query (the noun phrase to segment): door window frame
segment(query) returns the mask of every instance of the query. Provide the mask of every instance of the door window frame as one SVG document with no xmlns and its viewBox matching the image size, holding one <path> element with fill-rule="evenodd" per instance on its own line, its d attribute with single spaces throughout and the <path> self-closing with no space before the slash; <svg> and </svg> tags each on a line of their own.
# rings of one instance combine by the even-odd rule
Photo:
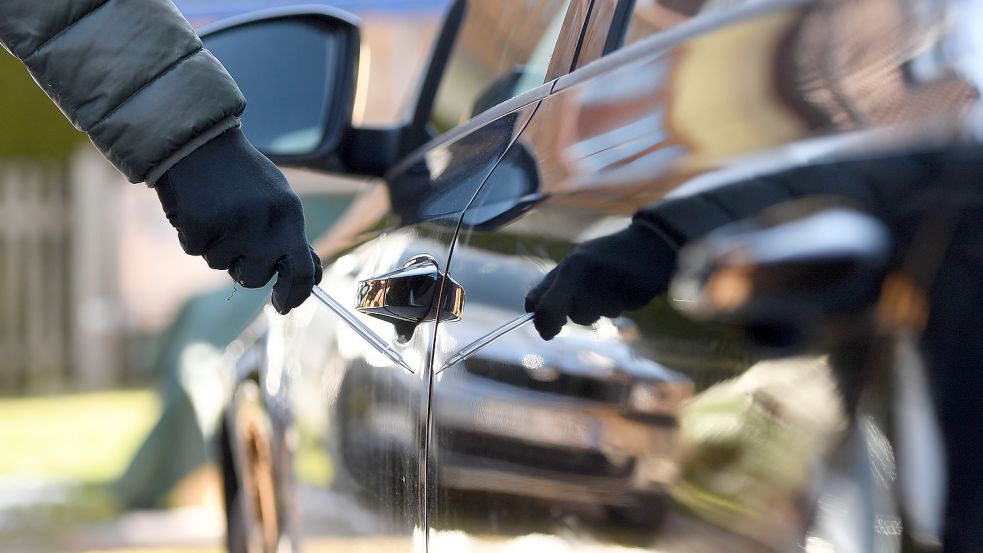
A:
<svg viewBox="0 0 983 553">
<path fill-rule="evenodd" d="M 541 85 L 521 93 L 478 114 L 466 121 L 442 133 L 427 139 L 424 143 L 405 154 L 387 170 L 384 179 L 389 180 L 391 176 L 400 174 L 410 165 L 422 158 L 426 152 L 458 139 L 517 109 L 548 96 L 559 80 L 574 71 L 584 33 L 595 0 L 571 0 L 557 39 L 544 81 Z M 463 13 L 456 3 L 449 12 L 447 25 L 453 26 L 452 33 L 442 32 L 433 55 L 430 68 L 422 86 L 433 90 L 417 95 L 431 100 L 418 102 L 412 126 L 416 127 L 428 124 L 440 83 L 462 23 Z M 561 41 L 564 36 L 577 36 L 576 43 Z M 439 78 L 433 74 L 435 70 L 440 71 Z M 439 58 L 443 63 L 435 63 Z"/>
<path fill-rule="evenodd" d="M 586 27 L 580 56 L 576 59 L 574 68 L 571 74 L 575 74 L 582 68 L 600 59 L 605 59 L 626 49 L 630 49 L 634 52 L 655 50 L 668 44 L 677 43 L 719 27 L 751 17 L 757 14 L 816 3 L 821 0 L 762 0 L 734 6 L 697 16 L 679 25 L 662 30 L 624 47 L 624 43 L 630 23 L 635 0 L 618 0 L 615 9 L 606 9 L 602 6 L 594 9 Z M 635 45 L 646 45 L 638 49 Z"/>
</svg>

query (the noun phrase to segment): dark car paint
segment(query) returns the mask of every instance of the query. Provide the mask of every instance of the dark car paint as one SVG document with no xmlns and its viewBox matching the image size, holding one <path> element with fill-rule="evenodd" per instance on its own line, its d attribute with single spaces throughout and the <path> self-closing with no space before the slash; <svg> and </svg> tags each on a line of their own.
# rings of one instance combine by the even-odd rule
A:
<svg viewBox="0 0 983 553">
<path fill-rule="evenodd" d="M 415 255 L 430 254 L 466 289 L 499 287 L 509 299 L 507 308 L 485 313 L 488 331 L 516 316 L 529 282 L 494 280 L 494 271 L 471 270 L 474 258 L 503 256 L 544 273 L 578 242 L 619 229 L 636 209 L 665 198 L 721 186 L 754 172 L 949 139 L 960 130 L 960 116 L 973 100 L 974 87 L 951 72 L 928 84 L 906 85 L 901 55 L 845 56 L 878 44 L 894 55 L 925 37 L 931 25 L 879 28 L 849 41 L 836 41 L 835 29 L 816 23 L 843 16 L 844 5 L 815 2 L 762 2 L 684 24 L 595 60 L 611 44 L 602 28 L 579 34 L 571 27 L 561 36 L 579 35 L 582 40 L 562 47 L 580 49 L 577 70 L 495 106 L 411 153 L 354 203 L 352 215 L 323 240 L 318 251 L 333 261 L 324 287 L 346 306 L 355 297 L 354 282 L 393 270 Z M 558 460 L 531 446 L 520 420 L 505 419 L 497 428 L 505 438 L 478 444 L 451 430 L 463 399 L 456 383 L 469 378 L 468 361 L 436 373 L 473 335 L 466 304 L 462 323 L 423 323 L 405 345 L 386 324 L 358 315 L 400 351 L 412 370 L 407 372 L 372 356 L 340 322 L 310 302 L 286 320 L 261 319 L 266 353 L 260 372 L 268 402 L 328 459 L 335 469 L 331 494 L 356 496 L 385 522 L 367 534 L 388 536 L 386 545 L 366 546 L 369 551 L 401 546 L 407 550 L 458 551 L 464 538 L 482 544 L 485 534 L 545 534 L 561 550 L 624 544 L 678 551 L 783 549 L 800 537 L 812 508 L 791 497 L 747 515 L 737 528 L 678 511 L 656 532 L 661 513 L 652 511 L 651 528 L 642 537 L 620 530 L 613 512 L 606 517 L 558 499 L 577 485 L 597 506 L 611 485 L 567 472 L 537 480 L 503 480 L 519 458 L 548 470 Z M 640 329 L 639 354 L 689 377 L 699 391 L 742 372 L 754 363 L 747 345 L 733 329 L 686 320 L 661 300 L 631 316 Z M 347 414 L 385 405 L 389 431 L 404 445 L 398 453 L 371 432 L 341 434 Z M 871 484 L 867 498 L 852 498 L 859 520 L 901 524 L 891 489 Z M 542 349 L 527 326 L 490 345 L 479 359 L 492 374 L 504 374 L 515 362 L 495 360 L 496 347 Z M 616 417 L 605 418 L 605 458 L 622 459 L 635 438 Z M 899 2 L 880 0 L 866 4 L 863 21 L 914 21 Z M 860 524 L 849 537 L 865 551 L 874 546 L 896 550 L 898 537 Z M 876 418 L 872 428 L 848 438 L 873 458 L 884 459 Z M 513 181 L 517 173 L 530 183 L 498 195 L 500 183 Z M 537 497 L 541 502 L 529 517 L 529 505 L 507 497 Z M 872 74 L 885 76 L 883 86 L 870 89 L 865 80 Z M 609 11 L 584 9 L 591 26 Z M 515 389 L 503 408 L 516 407 L 524 390 Z M 586 352 L 604 357 L 603 339 Z M 472 453 L 464 464 L 454 452 Z M 506 494 L 487 494 L 499 486 Z"/>
<path fill-rule="evenodd" d="M 464 453 L 450 449 L 445 453 L 457 462 L 442 464 L 442 473 L 451 488 L 491 491 L 564 500 L 619 505 L 632 502 L 625 495 L 637 485 L 636 492 L 662 492 L 662 481 L 640 485 L 623 481 L 624 473 L 596 474 L 598 482 L 608 476 L 607 492 L 570 482 L 556 467 L 536 466 L 535 459 L 501 465 L 492 477 L 486 464 L 495 462 L 501 451 L 489 444 L 499 435 L 509 436 L 498 424 L 485 425 L 481 422 L 493 420 L 487 412 L 495 406 L 511 403 L 513 408 L 537 409 L 569 424 L 578 416 L 585 420 L 583 428 L 600 425 L 600 419 L 626 418 L 623 424 L 633 435 L 660 443 L 660 456 L 668 463 L 671 456 L 675 409 L 693 393 L 688 378 L 642 358 L 627 345 L 611 322 L 601 321 L 601 339 L 595 329 L 584 328 L 551 343 L 538 345 L 539 339 L 526 328 L 505 335 L 465 361 L 469 370 L 449 372 L 441 389 L 456 399 L 438 406 L 448 422 L 434 429 L 438 432 L 452 432 L 473 443 Z M 406 455 L 407 443 L 366 423 L 364 409 L 385 411 L 402 402 L 420 402 L 411 379 L 403 379 L 393 388 L 359 409 L 350 404 L 339 404 L 336 417 L 344 422 L 339 432 L 343 440 L 360 433 L 359 442 Z M 521 305 L 499 299 L 497 291 L 490 287 L 485 289 L 473 288 L 468 300 L 469 319 L 457 326 L 461 343 L 476 340 L 488 329 L 488 321 L 503 312 L 513 318 L 521 313 Z M 629 388 L 637 382 L 660 388 L 666 396 L 665 408 L 647 421 L 632 422 L 627 402 Z M 396 366 L 375 367 L 363 355 L 355 355 L 341 385 L 345 390 L 378 389 Z M 457 259 L 472 255 L 471 268 L 498 266 L 498 277 L 531 284 L 538 274 L 536 270 L 493 255 L 460 251 Z M 569 455 L 595 456 L 603 465 L 601 440 L 588 444 L 564 443 L 561 431 L 552 442 L 549 436 L 522 440 L 531 448 L 569 450 Z M 603 353 L 604 366 L 596 366 L 594 357 L 577 360 L 570 353 L 585 348 L 585 341 Z M 535 361 L 543 364 L 538 372 L 522 365 L 531 363 L 528 351 L 537 351 Z M 354 472 L 359 469 L 358 455 L 346 457 L 346 466 Z M 539 490 L 523 490 L 523 484 L 538 476 L 540 484 Z M 622 466 L 637 460 L 630 454 L 624 455 Z M 568 470 L 587 470 L 573 463 Z"/>
</svg>

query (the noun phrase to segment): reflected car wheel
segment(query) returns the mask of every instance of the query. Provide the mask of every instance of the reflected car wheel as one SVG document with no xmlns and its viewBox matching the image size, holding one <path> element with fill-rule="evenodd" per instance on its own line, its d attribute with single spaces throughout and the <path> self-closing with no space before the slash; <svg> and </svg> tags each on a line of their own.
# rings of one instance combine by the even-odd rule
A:
<svg viewBox="0 0 983 553">
<path fill-rule="evenodd" d="M 338 422 L 338 437 L 342 462 L 347 473 L 351 476 L 359 494 L 369 504 L 383 504 L 392 505 L 407 504 L 414 499 L 413 494 L 407 494 L 406 479 L 416 480 L 415 472 L 411 470 L 417 460 L 374 434 L 368 427 L 367 418 L 371 410 L 378 406 L 378 399 L 369 395 L 373 385 L 359 376 L 363 372 L 349 371 L 342 383 L 336 408 L 335 418 Z"/>
<path fill-rule="evenodd" d="M 247 381 L 240 385 L 235 394 L 222 431 L 227 458 L 223 459 L 223 468 L 225 473 L 227 518 L 227 546 L 230 553 L 279 553 L 292 550 L 281 524 L 282 516 L 277 487 L 277 476 L 273 443 L 273 425 L 263 405 L 259 389 L 255 382 Z"/>
</svg>

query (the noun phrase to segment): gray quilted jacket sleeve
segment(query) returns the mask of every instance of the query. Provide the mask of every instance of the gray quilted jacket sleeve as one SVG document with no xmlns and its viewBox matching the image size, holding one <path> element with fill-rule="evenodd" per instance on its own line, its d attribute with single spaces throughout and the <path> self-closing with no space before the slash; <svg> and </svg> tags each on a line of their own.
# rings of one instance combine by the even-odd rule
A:
<svg viewBox="0 0 983 553">
<path fill-rule="evenodd" d="M 78 129 L 87 132 L 95 146 L 131 181 L 154 183 L 164 172 L 198 147 L 237 124 L 246 103 L 232 78 L 212 55 L 202 48 L 201 41 L 170 0 L 0 0 L 0 43 L 25 64 L 36 81 Z"/>
</svg>

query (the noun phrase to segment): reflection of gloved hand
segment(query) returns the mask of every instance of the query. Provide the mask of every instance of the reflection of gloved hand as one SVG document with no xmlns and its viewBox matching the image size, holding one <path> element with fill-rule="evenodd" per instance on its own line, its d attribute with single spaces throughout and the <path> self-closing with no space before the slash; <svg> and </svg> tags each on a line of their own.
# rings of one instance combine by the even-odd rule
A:
<svg viewBox="0 0 983 553">
<path fill-rule="evenodd" d="M 535 313 L 534 324 L 542 337 L 548 341 L 557 335 L 568 317 L 575 323 L 586 325 L 597 321 L 601 316 L 612 317 L 620 315 L 622 311 L 639 309 L 666 290 L 675 265 L 675 250 L 654 232 L 635 222 L 622 231 L 580 244 L 527 295 L 525 305 L 526 311 Z"/>
<path fill-rule="evenodd" d="M 312 286 L 320 281 L 322 268 L 319 260 L 310 247 L 304 232 L 304 217 L 301 202 L 279 170 L 249 143 L 239 129 L 232 129 L 213 139 L 176 164 L 159 179 L 155 188 L 169 222 L 177 229 L 179 241 L 187 254 L 203 256 L 212 269 L 226 269 L 236 282 L 247 288 L 263 287 L 276 272 L 278 278 L 273 290 L 273 304 L 283 314 L 302 303 L 310 294 Z"/>
</svg>

